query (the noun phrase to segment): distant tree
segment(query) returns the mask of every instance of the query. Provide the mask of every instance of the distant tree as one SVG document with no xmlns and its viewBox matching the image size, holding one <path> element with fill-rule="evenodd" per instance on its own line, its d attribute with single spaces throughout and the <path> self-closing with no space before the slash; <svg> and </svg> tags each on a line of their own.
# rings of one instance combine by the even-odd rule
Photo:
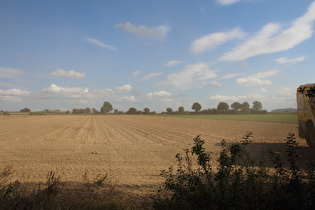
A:
<svg viewBox="0 0 315 210">
<path fill-rule="evenodd" d="M 217 107 L 217 110 L 220 112 L 227 112 L 229 109 L 229 105 L 228 104 L 224 102 L 220 102 Z"/>
<path fill-rule="evenodd" d="M 238 102 L 235 102 L 231 104 L 231 108 L 233 109 L 237 112 L 239 110 L 241 110 L 242 106 L 242 104 Z"/>
<path fill-rule="evenodd" d="M 94 114 L 98 114 L 99 113 L 98 110 L 97 110 L 94 108 L 92 108 L 92 113 Z"/>
<path fill-rule="evenodd" d="M 253 110 L 256 111 L 260 111 L 262 108 L 262 103 L 258 101 L 254 101 L 253 104 Z"/>
<path fill-rule="evenodd" d="M 118 114 L 119 110 L 118 112 L 118 109 L 114 109 L 114 114 Z"/>
<path fill-rule="evenodd" d="M 25 108 L 20 110 L 20 112 L 30 112 L 31 110 L 30 109 L 25 107 Z"/>
<path fill-rule="evenodd" d="M 79 114 L 79 109 L 75 108 L 72 110 L 72 114 Z"/>
<path fill-rule="evenodd" d="M 178 109 L 178 113 L 181 114 L 183 114 L 185 111 L 183 106 L 180 106 Z"/>
<path fill-rule="evenodd" d="M 105 101 L 102 107 L 101 106 L 100 112 L 103 114 L 111 112 L 113 109 L 112 105 L 111 104 L 111 103 L 106 101 L 106 103 Z"/>
<path fill-rule="evenodd" d="M 149 108 L 144 108 L 144 114 L 149 114 L 150 110 Z"/>
<path fill-rule="evenodd" d="M 202 107 L 198 102 L 196 102 L 192 105 L 191 109 L 192 107 L 192 111 L 193 110 L 196 112 L 200 111 Z"/>
<path fill-rule="evenodd" d="M 250 112 L 249 106 L 250 108 L 250 106 L 248 102 L 243 102 L 241 109 L 242 113 L 245 113 L 246 114 Z"/>
<path fill-rule="evenodd" d="M 173 112 L 172 108 L 168 108 L 166 109 L 167 113 L 172 113 Z"/>
<path fill-rule="evenodd" d="M 86 108 L 85 111 L 86 114 L 90 114 L 91 113 L 91 109 L 90 108 Z"/>
<path fill-rule="evenodd" d="M 132 107 L 128 109 L 130 110 L 127 111 L 127 114 L 137 114 L 137 109 Z"/>
</svg>

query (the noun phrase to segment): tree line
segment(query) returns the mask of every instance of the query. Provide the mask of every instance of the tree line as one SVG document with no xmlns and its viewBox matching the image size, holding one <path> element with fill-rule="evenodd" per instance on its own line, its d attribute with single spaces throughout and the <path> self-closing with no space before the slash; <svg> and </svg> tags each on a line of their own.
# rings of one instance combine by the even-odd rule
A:
<svg viewBox="0 0 315 210">
<path fill-rule="evenodd" d="M 254 101 L 251 108 L 248 102 L 239 103 L 241 102 L 234 102 L 230 105 L 225 102 L 220 102 L 216 108 L 202 109 L 201 104 L 197 102 L 193 103 L 191 109 L 194 111 L 185 111 L 185 108 L 182 106 L 178 107 L 178 109 L 174 111 L 173 109 L 169 107 L 163 112 L 160 114 L 251 114 L 249 113 L 256 114 L 264 114 L 268 111 L 262 109 L 262 103 L 258 101 Z M 94 108 L 75 108 L 72 110 L 72 114 L 92 114 L 96 115 L 101 114 L 108 114 L 113 112 L 115 114 L 127 114 L 142 115 L 146 115 L 150 114 L 153 115 L 157 112 L 149 110 L 151 108 L 146 107 L 142 110 L 137 110 L 136 108 L 132 107 L 129 108 L 128 111 L 124 112 L 117 109 L 114 109 L 111 103 L 105 100 L 102 107 L 98 110 Z M 45 109 L 44 111 L 48 114 L 71 114 L 71 111 L 62 112 L 59 110 L 50 111 L 52 110 Z M 27 112 L 31 113 L 31 111 L 28 107 L 20 110 L 20 112 Z"/>
</svg>

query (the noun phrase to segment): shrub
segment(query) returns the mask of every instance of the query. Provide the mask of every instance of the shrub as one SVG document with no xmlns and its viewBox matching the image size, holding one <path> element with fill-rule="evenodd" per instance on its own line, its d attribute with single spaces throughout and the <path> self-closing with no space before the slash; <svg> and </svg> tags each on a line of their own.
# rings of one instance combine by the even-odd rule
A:
<svg viewBox="0 0 315 210">
<path fill-rule="evenodd" d="M 153 208 L 158 209 L 294 209 L 301 208 L 303 209 L 314 208 L 315 204 L 314 199 L 315 192 L 314 189 L 314 165 L 310 166 L 308 170 L 300 170 L 295 163 L 298 157 L 296 152 L 297 146 L 295 139 L 294 134 L 289 134 L 286 142 L 288 159 L 290 165 L 290 169 L 284 169 L 280 156 L 273 152 L 269 152 L 271 161 L 274 163 L 275 170 L 267 169 L 262 162 L 259 167 L 255 167 L 254 163 L 250 158 L 246 146 L 251 143 L 252 133 L 247 133 L 243 138 L 241 142 L 228 146 L 223 139 L 221 143 L 222 147 L 219 159 L 219 165 L 215 170 L 211 166 L 211 157 L 204 147 L 204 142 L 199 135 L 194 140 L 194 146 L 189 150 L 185 150 L 185 158 L 183 159 L 180 153 L 176 155 L 177 163 L 177 168 L 175 171 L 171 166 L 167 171 L 163 170 L 161 174 L 165 179 L 165 183 L 151 197 L 153 200 Z M 194 167 L 191 160 L 196 160 L 196 164 Z"/>
</svg>

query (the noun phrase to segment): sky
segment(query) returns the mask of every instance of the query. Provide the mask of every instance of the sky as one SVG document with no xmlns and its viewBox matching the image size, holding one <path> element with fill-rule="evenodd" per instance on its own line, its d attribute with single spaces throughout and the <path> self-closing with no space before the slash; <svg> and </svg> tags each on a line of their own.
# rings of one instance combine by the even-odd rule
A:
<svg viewBox="0 0 315 210">
<path fill-rule="evenodd" d="M 264 109 L 269 111 L 279 108 L 296 108 L 296 89 L 300 84 L 315 83 L 315 39 L 314 35 L 315 13 L 315 1 L 311 0 L 180 0 L 56 0 L 52 1 L 30 0 L 0 0 L 0 110 L 9 111 L 18 111 L 26 107 L 34 111 L 47 109 L 71 110 L 75 108 L 94 108 L 98 110 L 106 100 L 110 102 L 115 110 L 126 111 L 131 107 L 141 110 L 147 107 L 152 111 L 163 112 L 169 107 L 176 111 L 181 105 L 189 112 L 194 102 L 199 102 L 203 109 L 216 108 L 220 101 L 230 105 L 234 102 L 247 102 L 252 106 L 253 101 L 260 101 Z"/>
</svg>

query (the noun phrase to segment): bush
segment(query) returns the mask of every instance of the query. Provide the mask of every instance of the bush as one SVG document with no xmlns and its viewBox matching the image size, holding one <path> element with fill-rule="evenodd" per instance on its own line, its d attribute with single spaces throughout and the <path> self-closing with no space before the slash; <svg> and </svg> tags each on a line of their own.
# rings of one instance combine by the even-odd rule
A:
<svg viewBox="0 0 315 210">
<path fill-rule="evenodd" d="M 163 170 L 161 174 L 165 179 L 165 183 L 152 196 L 154 209 L 299 209 L 309 209 L 314 208 L 315 204 L 314 198 L 315 192 L 314 165 L 310 166 L 307 170 L 300 170 L 295 163 L 298 157 L 296 153 L 297 145 L 295 139 L 294 134 L 289 134 L 286 145 L 288 158 L 290 165 L 290 169 L 284 169 L 280 156 L 270 151 L 269 156 L 275 167 L 275 170 L 268 170 L 262 162 L 259 167 L 254 167 L 254 163 L 250 158 L 246 146 L 251 143 L 252 133 L 247 133 L 241 142 L 227 146 L 224 139 L 221 143 L 222 147 L 219 159 L 219 165 L 215 170 L 211 166 L 211 155 L 204 147 L 204 142 L 199 135 L 194 140 L 194 145 L 190 150 L 186 149 L 184 158 L 179 154 L 176 155 L 177 163 L 177 168 L 175 171 L 171 166 L 167 171 Z M 196 160 L 197 165 L 193 167 L 192 160 Z"/>
</svg>

